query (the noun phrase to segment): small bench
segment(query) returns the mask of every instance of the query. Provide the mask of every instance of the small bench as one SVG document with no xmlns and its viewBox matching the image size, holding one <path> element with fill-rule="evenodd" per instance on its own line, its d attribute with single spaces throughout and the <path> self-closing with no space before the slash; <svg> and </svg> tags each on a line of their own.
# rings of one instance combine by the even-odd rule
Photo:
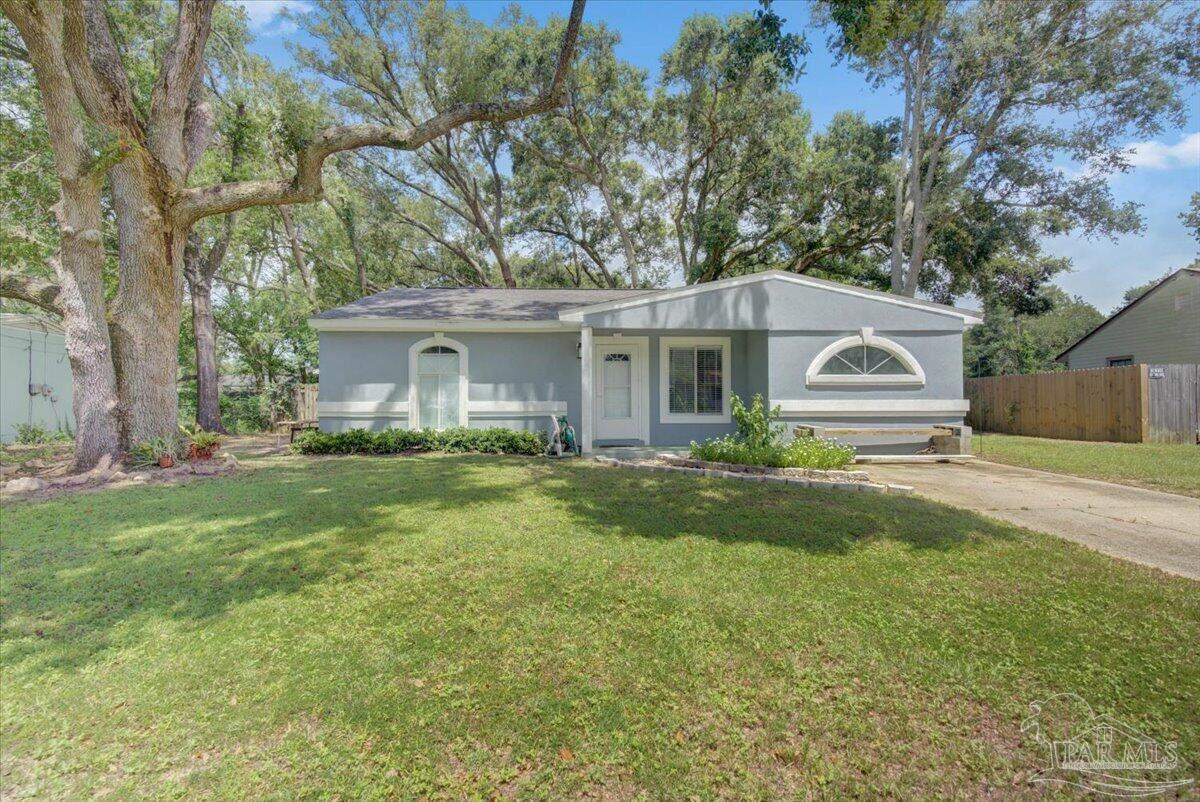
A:
<svg viewBox="0 0 1200 802">
<path fill-rule="evenodd" d="M 794 426 L 794 434 L 798 437 L 889 437 L 893 436 L 916 437 L 928 437 L 929 445 L 925 451 L 916 455 L 894 455 L 894 459 L 899 459 L 903 456 L 922 457 L 926 459 L 969 458 L 973 456 L 971 452 L 971 427 L 957 424 L 937 424 L 915 427 L 880 427 L 876 426 L 852 427 L 828 427 L 804 424 Z M 864 455 L 859 459 L 867 459 L 875 455 Z"/>
<path fill-rule="evenodd" d="M 289 432 L 289 442 L 294 442 L 297 433 L 309 430 L 315 430 L 319 428 L 319 423 L 315 420 L 282 420 L 276 424 L 281 430 L 286 428 Z"/>
</svg>

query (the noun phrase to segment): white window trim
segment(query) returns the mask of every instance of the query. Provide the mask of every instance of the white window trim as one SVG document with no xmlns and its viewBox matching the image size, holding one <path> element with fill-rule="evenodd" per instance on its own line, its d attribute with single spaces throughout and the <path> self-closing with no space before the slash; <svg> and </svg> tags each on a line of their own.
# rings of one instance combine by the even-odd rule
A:
<svg viewBox="0 0 1200 802">
<path fill-rule="evenodd" d="M 649 352 L 649 336 L 625 336 L 617 335 L 591 337 L 593 349 L 602 346 L 629 346 L 638 353 L 639 368 L 635 378 L 640 384 L 638 391 L 631 399 L 637 414 L 639 439 L 646 445 L 650 445 Z M 595 416 L 600 407 L 599 403 L 593 398 L 591 413 L 593 417 L 587 425 L 594 434 L 596 426 Z M 596 392 L 600 384 L 594 373 L 588 385 L 587 392 Z M 593 371 L 603 370 L 603 366 L 593 358 Z"/>
<path fill-rule="evenodd" d="M 682 336 L 680 337 L 660 337 L 659 372 L 660 406 L 659 423 L 704 423 L 715 424 L 731 422 L 730 400 L 733 371 L 731 337 L 694 337 Z M 669 405 L 669 351 L 671 347 L 715 346 L 722 347 L 722 413 L 716 414 L 671 413 Z"/>
<path fill-rule="evenodd" d="M 863 327 L 858 334 L 838 339 L 821 351 L 811 363 L 806 374 L 806 385 L 893 385 L 924 386 L 926 379 L 924 371 L 913 355 L 906 349 L 894 341 L 875 335 L 872 328 Z M 824 375 L 819 372 L 831 358 L 843 350 L 854 345 L 872 346 L 888 352 L 910 371 L 912 375 L 861 375 L 857 374 L 843 375 Z"/>
<path fill-rule="evenodd" d="M 439 331 L 434 336 L 420 340 L 410 346 L 408 353 L 408 429 L 420 429 L 418 391 L 418 356 L 421 351 L 432 346 L 442 346 L 455 349 L 459 354 L 459 426 L 468 427 L 468 391 L 469 387 L 468 376 L 468 348 L 459 341 L 445 337 Z"/>
</svg>

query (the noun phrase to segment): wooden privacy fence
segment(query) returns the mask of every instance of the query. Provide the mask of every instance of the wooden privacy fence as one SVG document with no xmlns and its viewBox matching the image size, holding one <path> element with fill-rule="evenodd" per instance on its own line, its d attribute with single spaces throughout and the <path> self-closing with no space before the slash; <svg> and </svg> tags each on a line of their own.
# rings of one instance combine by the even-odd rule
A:
<svg viewBox="0 0 1200 802">
<path fill-rule="evenodd" d="M 1197 432 L 1200 427 L 1200 365 L 1139 365 L 1048 373 L 966 379 L 965 394 L 970 403 L 969 422 L 976 430 L 1062 439 L 1129 442 L 1197 442 Z"/>
<path fill-rule="evenodd" d="M 294 419 L 298 421 L 317 421 L 317 406 L 318 384 L 297 384 L 293 392 L 294 412 Z"/>
</svg>

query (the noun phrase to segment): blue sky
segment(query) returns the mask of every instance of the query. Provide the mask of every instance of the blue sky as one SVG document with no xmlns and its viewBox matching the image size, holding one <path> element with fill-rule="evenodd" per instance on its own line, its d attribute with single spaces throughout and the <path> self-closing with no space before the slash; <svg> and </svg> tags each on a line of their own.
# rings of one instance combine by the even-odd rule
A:
<svg viewBox="0 0 1200 802">
<path fill-rule="evenodd" d="M 1178 217 L 1193 193 L 1200 190 L 1200 89 L 1194 89 L 1188 99 L 1189 117 L 1183 129 L 1166 130 L 1151 142 L 1132 142 L 1134 169 L 1110 180 L 1116 198 L 1141 203 L 1146 228 L 1142 234 L 1094 241 L 1080 236 L 1058 237 L 1046 242 L 1046 251 L 1073 259 L 1074 271 L 1058 278 L 1057 283 L 1072 294 L 1078 294 L 1106 313 L 1118 306 L 1125 289 L 1161 276 L 1200 256 L 1200 246 L 1190 238 Z M 756 9 L 754 0 L 718 0 L 686 2 L 679 0 L 589 0 L 585 19 L 604 23 L 620 34 L 619 56 L 650 71 L 652 81 L 657 76 L 661 54 L 674 43 L 683 20 L 696 13 L 726 14 Z M 899 113 L 899 102 L 890 88 L 871 89 L 860 74 L 834 62 L 820 31 L 806 31 L 812 48 L 805 72 L 793 86 L 813 116 L 814 128 L 823 128 L 838 110 L 857 110 L 876 120 Z M 303 9 L 304 0 L 238 0 L 247 10 L 257 37 L 255 49 L 281 68 L 292 64 L 284 42 L 300 35 L 278 14 L 286 6 Z M 786 19 L 789 31 L 805 32 L 809 17 L 808 3 L 797 0 L 776 0 L 775 10 Z M 527 0 L 519 5 L 540 21 L 552 15 L 566 16 L 569 0 Z M 492 21 L 506 3 L 475 1 L 465 3 L 474 16 Z"/>
</svg>

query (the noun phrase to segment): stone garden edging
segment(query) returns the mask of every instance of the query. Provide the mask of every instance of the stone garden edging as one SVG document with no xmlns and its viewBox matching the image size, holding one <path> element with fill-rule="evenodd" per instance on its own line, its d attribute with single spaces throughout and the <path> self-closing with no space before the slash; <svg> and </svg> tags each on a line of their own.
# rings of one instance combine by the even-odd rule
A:
<svg viewBox="0 0 1200 802">
<path fill-rule="evenodd" d="M 799 468 L 779 468 L 704 461 L 671 454 L 658 454 L 651 460 L 625 459 L 603 456 L 593 457 L 594 461 L 604 465 L 653 471 L 671 472 L 745 481 L 783 484 L 820 489 L 910 495 L 915 491 L 912 486 L 871 482 L 865 471 L 820 470 Z"/>
</svg>

